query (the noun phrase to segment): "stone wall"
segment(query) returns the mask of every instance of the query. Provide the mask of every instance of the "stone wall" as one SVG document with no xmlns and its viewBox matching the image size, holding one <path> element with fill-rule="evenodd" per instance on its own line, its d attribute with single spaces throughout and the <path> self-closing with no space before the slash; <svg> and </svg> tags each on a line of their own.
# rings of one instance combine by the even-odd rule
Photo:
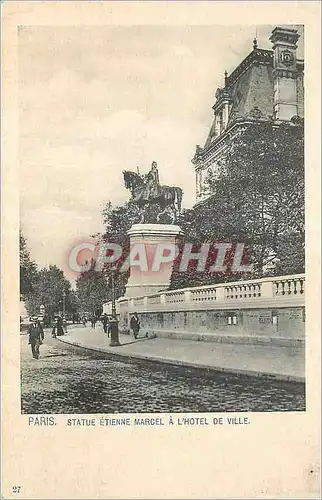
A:
<svg viewBox="0 0 322 500">
<path fill-rule="evenodd" d="M 292 307 L 280 309 L 237 309 L 226 311 L 216 311 L 212 310 L 196 311 L 153 312 L 140 314 L 141 326 L 141 332 L 159 336 L 169 337 L 181 339 L 191 339 L 235 343 L 241 343 L 245 342 L 257 344 L 270 342 L 276 345 L 302 345 L 304 340 L 305 326 L 304 307 Z M 122 326 L 128 331 L 128 323 Z"/>
<path fill-rule="evenodd" d="M 119 325 L 121 331 L 129 333 L 129 320 L 132 312 L 138 312 L 141 322 L 141 332 L 162 337 L 202 340 L 216 342 L 239 343 L 272 343 L 276 345 L 291 345 L 296 346 L 303 345 L 305 334 L 305 295 L 304 291 L 305 281 L 304 275 L 293 275 L 273 278 L 267 278 L 208 286 L 161 292 L 157 294 L 129 299 L 123 298 L 118 300 Z M 109 307 L 107 303 L 104 308 L 108 311 Z"/>
</svg>

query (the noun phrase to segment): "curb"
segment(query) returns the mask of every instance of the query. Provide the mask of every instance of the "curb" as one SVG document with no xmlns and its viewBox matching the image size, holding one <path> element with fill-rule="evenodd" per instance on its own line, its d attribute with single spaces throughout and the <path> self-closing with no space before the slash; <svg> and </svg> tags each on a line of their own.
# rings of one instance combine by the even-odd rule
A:
<svg viewBox="0 0 322 500">
<path fill-rule="evenodd" d="M 282 347 L 305 348 L 305 340 L 297 338 L 284 338 L 256 336 L 226 335 L 207 333 L 196 333 L 177 331 L 154 330 L 151 332 L 155 333 L 158 338 L 163 338 L 188 340 L 192 340 L 198 342 L 205 342 L 218 344 L 250 345 L 256 345 L 274 347 Z"/>
<path fill-rule="evenodd" d="M 91 346 L 85 346 L 78 342 L 64 339 L 56 337 L 58 340 L 64 343 L 85 349 L 91 351 L 103 353 L 115 357 L 137 360 L 142 360 L 149 361 L 161 364 L 165 364 L 175 366 L 181 366 L 191 368 L 201 369 L 209 372 L 210 371 L 251 377 L 256 378 L 264 378 L 282 381 L 293 382 L 305 384 L 305 377 L 294 376 L 292 375 L 274 374 L 266 372 L 260 372 L 249 370 L 230 368 L 216 367 L 212 365 L 208 365 L 166 358 L 136 354 L 124 354 L 110 350 L 107 350 L 103 348 Z"/>
</svg>

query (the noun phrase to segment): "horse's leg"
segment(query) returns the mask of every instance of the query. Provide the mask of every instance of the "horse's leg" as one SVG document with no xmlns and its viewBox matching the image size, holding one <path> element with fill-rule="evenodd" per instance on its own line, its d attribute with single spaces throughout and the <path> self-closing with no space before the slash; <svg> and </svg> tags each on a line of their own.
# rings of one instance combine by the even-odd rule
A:
<svg viewBox="0 0 322 500">
<path fill-rule="evenodd" d="M 139 223 L 144 223 L 145 218 L 145 214 L 143 206 L 140 209 L 140 219 Z"/>
<path fill-rule="evenodd" d="M 168 188 L 166 199 L 167 199 L 167 204 L 168 212 L 170 212 L 171 222 L 171 224 L 174 224 L 177 214 L 175 203 L 176 201 L 176 197 L 175 188 L 171 187 L 172 188 Z"/>
<path fill-rule="evenodd" d="M 163 214 L 167 214 L 168 213 L 169 203 L 169 188 L 164 187 L 163 190 L 162 194 L 158 197 L 158 201 L 162 209 L 157 216 L 157 222 L 160 222 L 160 218 L 161 218 Z"/>
<path fill-rule="evenodd" d="M 139 212 L 139 218 L 140 216 L 138 223 L 144 223 L 144 215 L 145 217 L 144 209 L 144 205 L 140 204 L 139 206 L 138 204 Z"/>
<path fill-rule="evenodd" d="M 177 212 L 174 204 L 173 204 L 169 206 L 171 213 L 172 222 L 170 223 L 174 224 L 176 220 Z"/>
<path fill-rule="evenodd" d="M 159 212 L 156 219 L 157 221 L 158 224 L 160 221 L 161 216 L 165 213 L 166 213 L 167 207 L 164 208 L 164 209 Z"/>
<path fill-rule="evenodd" d="M 160 221 L 160 217 L 161 218 L 165 211 L 164 207 L 163 209 L 162 207 L 163 203 L 163 199 L 160 197 L 158 200 L 159 203 L 158 204 L 160 207 L 160 212 L 158 212 L 156 219 L 157 223 L 161 222 Z"/>
<path fill-rule="evenodd" d="M 176 213 L 175 209 L 173 205 L 168 205 L 158 214 L 157 218 L 157 222 L 159 222 L 162 215 L 165 214 L 169 214 L 170 211 L 171 223 L 172 225 L 175 221 L 176 217 Z"/>
</svg>

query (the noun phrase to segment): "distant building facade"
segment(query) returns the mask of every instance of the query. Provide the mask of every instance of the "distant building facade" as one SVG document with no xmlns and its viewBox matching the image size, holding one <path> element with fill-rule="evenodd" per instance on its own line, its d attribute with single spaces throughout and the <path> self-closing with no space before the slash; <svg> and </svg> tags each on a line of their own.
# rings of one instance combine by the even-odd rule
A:
<svg viewBox="0 0 322 500">
<path fill-rule="evenodd" d="M 225 162 L 225 155 L 228 146 L 235 137 L 251 123 L 273 121 L 277 124 L 299 117 L 304 118 L 304 61 L 296 58 L 297 42 L 300 36 L 295 29 L 276 27 L 271 34 L 272 50 L 261 49 L 257 47 L 257 40 L 253 40 L 253 50 L 230 75 L 225 72 L 224 88 L 218 88 L 215 95 L 216 101 L 213 107 L 214 117 L 212 125 L 204 147 L 197 145 L 196 152 L 192 161 L 196 174 L 196 199 L 197 203 L 207 198 L 209 194 L 207 190 L 207 179 L 208 175 L 218 176 Z"/>
</svg>

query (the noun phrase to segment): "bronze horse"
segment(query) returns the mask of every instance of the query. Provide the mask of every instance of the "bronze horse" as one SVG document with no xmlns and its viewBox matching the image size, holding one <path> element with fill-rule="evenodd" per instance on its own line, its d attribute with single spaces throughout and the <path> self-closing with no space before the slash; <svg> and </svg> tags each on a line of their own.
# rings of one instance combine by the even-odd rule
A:
<svg viewBox="0 0 322 500">
<path fill-rule="evenodd" d="M 172 223 L 174 223 L 178 217 L 181 211 L 181 207 L 183 191 L 178 187 L 172 187 L 164 185 L 156 186 L 149 186 L 144 177 L 135 172 L 129 171 L 123 171 L 125 188 L 130 190 L 132 196 L 132 200 L 139 208 L 141 216 L 140 222 L 144 222 L 146 206 L 159 205 L 161 210 L 157 217 L 157 222 L 159 222 L 161 215 L 171 210 L 171 215 Z"/>
</svg>

